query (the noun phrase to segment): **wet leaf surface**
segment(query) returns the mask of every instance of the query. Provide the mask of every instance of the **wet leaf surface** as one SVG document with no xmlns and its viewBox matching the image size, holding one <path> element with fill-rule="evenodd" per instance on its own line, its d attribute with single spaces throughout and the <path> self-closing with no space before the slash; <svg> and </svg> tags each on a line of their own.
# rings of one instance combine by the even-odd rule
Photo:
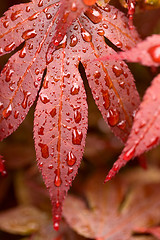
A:
<svg viewBox="0 0 160 240">
<path fill-rule="evenodd" d="M 1 19 L 0 26 L 1 31 L 0 40 L 0 56 L 15 51 L 2 71 L 0 77 L 1 83 L 4 87 L 0 91 L 0 109 L 1 113 L 0 124 L 0 136 L 1 140 L 11 134 L 22 122 L 36 98 L 38 93 L 38 98 L 34 122 L 34 135 L 36 152 L 38 165 L 50 195 L 52 206 L 54 228 L 58 230 L 61 217 L 62 203 L 71 184 L 77 172 L 83 154 L 87 129 L 87 107 L 86 96 L 82 80 L 79 71 L 79 63 L 83 65 L 94 99 L 104 118 L 114 133 L 124 142 L 125 142 L 129 134 L 132 124 L 133 119 L 132 115 L 139 105 L 139 96 L 134 83 L 134 79 L 126 64 L 122 61 L 111 61 L 105 64 L 101 61 L 95 62 L 95 58 L 99 58 L 104 51 L 110 55 L 115 52 L 107 41 L 120 49 L 125 50 L 135 46 L 140 40 L 135 28 L 131 32 L 128 26 L 128 19 L 117 9 L 108 5 L 101 8 L 96 5 L 89 6 L 96 1 L 64 1 L 64 6 L 61 2 L 53 0 L 35 0 L 26 4 L 22 4 L 11 7 L 4 15 Z M 15 48 L 21 45 L 21 49 L 17 51 Z"/>
</svg>

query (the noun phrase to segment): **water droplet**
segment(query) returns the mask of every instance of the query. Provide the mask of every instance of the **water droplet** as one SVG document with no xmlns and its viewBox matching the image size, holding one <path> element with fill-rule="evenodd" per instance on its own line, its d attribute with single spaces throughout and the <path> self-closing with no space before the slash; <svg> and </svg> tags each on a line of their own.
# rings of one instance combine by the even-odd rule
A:
<svg viewBox="0 0 160 240">
<path fill-rule="evenodd" d="M 99 79 L 101 77 L 101 73 L 98 71 L 97 70 L 94 74 L 94 78 Z"/>
<path fill-rule="evenodd" d="M 123 69 L 122 69 L 115 65 L 113 65 L 112 68 L 113 71 L 116 76 L 117 77 L 119 77 L 122 73 L 123 75 Z"/>
<path fill-rule="evenodd" d="M 10 81 L 12 76 L 14 72 L 12 69 L 10 69 L 6 72 L 6 76 L 5 81 L 8 82 Z"/>
<path fill-rule="evenodd" d="M 22 38 L 25 40 L 27 40 L 33 38 L 37 35 L 36 31 L 33 29 L 31 29 L 26 31 L 22 34 Z"/>
<path fill-rule="evenodd" d="M 38 7 L 42 7 L 43 5 L 43 0 L 40 0 L 38 4 Z"/>
<path fill-rule="evenodd" d="M 29 44 L 28 49 L 31 50 L 33 49 L 33 44 Z"/>
<path fill-rule="evenodd" d="M 68 176 L 73 172 L 73 168 L 69 167 L 68 170 L 68 174 L 67 172 Z"/>
<path fill-rule="evenodd" d="M 123 46 L 122 42 L 118 40 L 115 44 L 118 48 L 122 48 Z"/>
<path fill-rule="evenodd" d="M 56 114 L 56 107 L 54 107 L 50 112 L 51 117 L 53 118 Z"/>
<path fill-rule="evenodd" d="M 118 82 L 120 87 L 124 89 L 125 87 L 125 82 L 123 81 L 119 82 Z"/>
<path fill-rule="evenodd" d="M 114 163 L 113 168 L 114 172 L 117 172 L 119 168 L 119 165 L 116 163 Z"/>
<path fill-rule="evenodd" d="M 157 63 L 160 63 L 160 45 L 155 45 L 157 46 L 154 46 L 150 48 L 149 48 L 148 52 L 150 55 L 153 61 Z"/>
<path fill-rule="evenodd" d="M 147 148 L 148 148 L 152 147 L 158 143 L 159 139 L 159 137 L 155 137 L 151 138 L 150 142 L 147 146 Z"/>
<path fill-rule="evenodd" d="M 57 199 L 56 203 L 56 207 L 59 208 L 60 207 L 60 203 Z"/>
<path fill-rule="evenodd" d="M 67 19 L 69 15 L 69 11 L 67 9 L 64 13 L 63 17 L 61 21 L 64 23 L 68 22 L 67 21 Z M 61 32 L 58 34 L 63 34 Z"/>
<path fill-rule="evenodd" d="M 76 123 L 79 123 L 81 120 L 82 116 L 80 112 L 76 109 L 74 113 L 74 119 Z"/>
<path fill-rule="evenodd" d="M 48 88 L 48 84 L 49 82 L 46 77 L 43 83 L 43 88 L 46 89 Z"/>
<path fill-rule="evenodd" d="M 12 51 L 15 46 L 15 42 L 13 42 L 11 43 L 4 48 L 5 51 L 7 52 Z"/>
<path fill-rule="evenodd" d="M 38 17 L 40 13 L 41 12 L 38 12 L 34 14 L 27 19 L 31 21 L 32 21 L 38 18 Z"/>
<path fill-rule="evenodd" d="M 3 50 L 0 46 L 0 55 L 3 54 Z"/>
<path fill-rule="evenodd" d="M 118 11 L 116 11 L 116 12 L 113 16 L 113 20 L 116 20 L 117 19 Z"/>
<path fill-rule="evenodd" d="M 25 47 L 21 49 L 19 55 L 20 58 L 24 58 L 26 55 L 26 48 Z"/>
<path fill-rule="evenodd" d="M 50 100 L 47 95 L 43 94 L 40 95 L 40 100 L 45 104 L 49 102 Z"/>
<path fill-rule="evenodd" d="M 44 127 L 41 126 L 38 131 L 39 136 L 40 135 L 44 135 Z"/>
<path fill-rule="evenodd" d="M 70 151 L 67 155 L 67 160 L 66 160 L 68 165 L 71 166 L 73 166 L 75 163 L 77 159 L 73 153 L 71 152 Z"/>
<path fill-rule="evenodd" d="M 74 28 L 74 30 L 78 30 L 78 25 L 75 25 Z"/>
<path fill-rule="evenodd" d="M 26 12 L 30 12 L 30 6 L 27 6 L 26 8 Z"/>
<path fill-rule="evenodd" d="M 104 36 L 105 33 L 103 29 L 98 29 L 97 32 L 98 35 L 103 36 Z"/>
<path fill-rule="evenodd" d="M 10 103 L 8 107 L 4 109 L 2 113 L 4 118 L 6 119 L 10 116 L 12 112 L 12 107 Z"/>
<path fill-rule="evenodd" d="M 135 151 L 135 146 L 133 146 L 133 147 L 126 151 L 123 156 L 123 160 L 128 161 L 132 158 L 133 158 Z"/>
<path fill-rule="evenodd" d="M 118 123 L 119 119 L 119 111 L 116 109 L 111 109 L 108 111 L 107 118 L 109 125 L 113 127 L 114 126 Z"/>
<path fill-rule="evenodd" d="M 59 230 L 59 223 L 58 222 L 54 222 L 54 230 L 57 231 Z"/>
<path fill-rule="evenodd" d="M 47 145 L 45 144 L 39 143 L 38 145 L 41 149 L 41 153 L 42 157 L 46 159 L 47 158 L 49 157 L 49 150 Z"/>
<path fill-rule="evenodd" d="M 123 121 L 119 122 L 117 126 L 121 129 L 124 130 L 126 127 L 126 120 L 121 120 Z"/>
<path fill-rule="evenodd" d="M 6 29 L 9 25 L 9 22 L 8 21 L 4 21 L 6 22 L 3 22 L 3 25 Z"/>
<path fill-rule="evenodd" d="M 52 15 L 50 13 L 46 13 L 46 17 L 48 20 L 52 18 Z"/>
<path fill-rule="evenodd" d="M 77 10 L 77 6 L 75 2 L 73 2 L 71 8 L 71 9 L 72 12 L 76 12 Z"/>
<path fill-rule="evenodd" d="M 38 75 L 39 73 L 40 72 L 38 68 L 35 69 L 35 74 Z"/>
<path fill-rule="evenodd" d="M 92 7 L 87 9 L 85 13 L 86 16 L 95 24 L 96 24 L 102 21 L 102 14 L 100 10 L 95 6 Z"/>
<path fill-rule="evenodd" d="M 2 109 L 4 105 L 2 104 L 4 103 L 0 102 L 0 111 Z"/>
<path fill-rule="evenodd" d="M 106 12 L 110 12 L 111 10 L 110 6 L 108 5 L 103 8 Z"/>
<path fill-rule="evenodd" d="M 53 61 L 53 55 L 49 53 L 47 53 L 46 56 L 46 63 L 47 65 Z"/>
<path fill-rule="evenodd" d="M 70 37 L 70 46 L 73 47 L 77 44 L 78 40 L 78 39 L 73 33 Z"/>
<path fill-rule="evenodd" d="M 55 170 L 55 174 L 57 174 L 55 176 L 54 183 L 56 187 L 60 187 L 62 183 L 62 181 L 60 175 L 60 169 L 59 168 Z"/>
<path fill-rule="evenodd" d="M 71 94 L 74 95 L 78 94 L 80 89 L 80 87 L 75 83 L 72 87 L 70 91 Z"/>
<path fill-rule="evenodd" d="M 43 166 L 43 162 L 40 162 L 39 165 L 40 168 L 44 167 Z"/>
<path fill-rule="evenodd" d="M 48 167 L 48 169 L 53 169 L 53 165 L 51 163 Z"/>
<path fill-rule="evenodd" d="M 107 111 L 108 107 L 109 109 L 110 103 L 108 90 L 102 90 L 104 89 L 101 90 L 103 96 L 103 100 L 104 100 L 103 105 Z"/>
<path fill-rule="evenodd" d="M 112 85 L 111 79 L 110 79 L 108 75 L 106 75 L 105 78 L 105 83 L 108 88 L 111 89 Z"/>
<path fill-rule="evenodd" d="M 27 107 L 28 98 L 31 94 L 31 93 L 27 91 L 23 91 L 24 97 L 22 104 L 21 104 L 24 109 L 28 108 Z"/>
<path fill-rule="evenodd" d="M 72 132 L 72 143 L 75 145 L 80 145 L 83 137 L 83 135 L 81 131 L 76 128 L 78 127 L 74 127 L 74 128 Z"/>
<path fill-rule="evenodd" d="M 87 42 L 91 42 L 92 40 L 92 35 L 86 30 L 82 27 L 81 28 L 81 33 L 83 40 Z"/>
<path fill-rule="evenodd" d="M 19 111 L 15 111 L 14 116 L 15 119 L 17 119 L 19 115 Z"/>
<path fill-rule="evenodd" d="M 14 21 L 19 17 L 21 16 L 21 12 L 20 14 L 21 10 L 19 10 L 14 12 L 11 14 L 11 20 Z"/>
<path fill-rule="evenodd" d="M 108 29 L 108 25 L 107 24 L 103 24 L 103 27 L 106 29 Z"/>
</svg>

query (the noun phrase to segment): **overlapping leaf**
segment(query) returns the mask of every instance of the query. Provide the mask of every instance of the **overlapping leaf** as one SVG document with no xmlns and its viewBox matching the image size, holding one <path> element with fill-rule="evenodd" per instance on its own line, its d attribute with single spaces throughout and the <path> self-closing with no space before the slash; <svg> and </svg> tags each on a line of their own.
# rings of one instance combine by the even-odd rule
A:
<svg viewBox="0 0 160 240">
<path fill-rule="evenodd" d="M 0 96 L 2 117 L 1 118 L 1 139 L 5 138 L 16 129 L 25 117 L 36 96 L 40 86 L 42 76 L 46 67 L 47 71 L 44 81 L 43 86 L 40 92 L 35 114 L 34 129 L 34 135 L 38 164 L 43 176 L 44 180 L 49 191 L 53 207 L 54 223 L 55 229 L 58 229 L 59 223 L 61 216 L 62 202 L 77 171 L 83 153 L 87 128 L 87 110 L 86 97 L 81 77 L 78 68 L 80 60 L 83 65 L 95 100 L 104 118 L 108 123 L 115 134 L 125 142 L 132 125 L 132 114 L 139 105 L 139 97 L 134 84 L 134 80 L 125 63 L 121 61 L 117 61 L 113 60 L 106 64 L 99 60 L 95 62 L 95 58 L 99 58 L 104 51 L 110 55 L 115 51 L 105 43 L 104 35 L 118 47 L 124 50 L 134 47 L 139 40 L 138 35 L 134 29 L 131 33 L 127 25 L 128 21 L 123 14 L 113 7 L 109 6 L 102 9 L 95 6 L 88 8 L 87 11 L 75 20 L 58 46 L 55 47 L 53 54 L 48 62 L 47 53 L 48 48 L 53 41 L 53 37 L 58 28 L 57 22 L 60 10 L 58 1 L 49 1 L 37 1 L 24 5 L 19 5 L 10 9 L 1 20 L 1 28 L 6 30 L 0 39 L 1 54 L 11 51 L 22 42 L 25 41 L 23 49 L 13 55 L 5 67 L 1 74 L 1 79 L 3 86 Z"/>
<path fill-rule="evenodd" d="M 142 42 L 138 43 L 137 46 L 128 51 L 122 52 L 121 52 L 110 57 L 111 56 L 107 56 L 103 58 L 104 60 L 107 59 L 114 59 L 118 60 L 123 59 L 127 60 L 130 62 L 139 62 L 144 65 L 149 66 L 154 66 L 156 67 L 160 65 L 160 35 L 152 35 Z"/>
</svg>

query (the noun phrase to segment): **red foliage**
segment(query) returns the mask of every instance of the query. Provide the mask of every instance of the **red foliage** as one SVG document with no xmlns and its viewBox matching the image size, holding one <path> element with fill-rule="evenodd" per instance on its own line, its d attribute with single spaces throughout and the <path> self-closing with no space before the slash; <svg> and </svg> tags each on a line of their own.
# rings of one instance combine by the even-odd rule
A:
<svg viewBox="0 0 160 240">
<path fill-rule="evenodd" d="M 0 126 L 1 140 L 9 135 L 16 130 L 25 117 L 29 109 L 32 105 L 40 89 L 39 96 L 35 113 L 34 128 L 34 137 L 39 169 L 41 170 L 46 185 L 49 190 L 53 208 L 53 214 L 54 228 L 57 230 L 59 226 L 59 222 L 61 218 L 62 202 L 77 172 L 83 154 L 87 129 L 87 109 L 86 96 L 83 84 L 78 68 L 80 61 L 83 65 L 95 100 L 105 120 L 113 131 L 124 143 L 130 132 L 133 119 L 132 115 L 139 105 L 139 96 L 135 86 L 133 77 L 124 61 L 111 60 L 105 64 L 98 59 L 104 52 L 110 56 L 116 52 L 105 43 L 105 36 L 115 45 L 125 51 L 135 46 L 139 40 L 138 34 L 134 28 L 131 32 L 128 26 L 128 19 L 118 10 L 111 6 L 107 6 L 103 9 L 95 5 L 86 9 L 84 3 L 88 4 L 88 1 L 83 1 L 77 0 L 77 7 L 72 4 L 76 1 L 63 1 L 61 4 L 54 0 L 49 0 L 41 1 L 33 0 L 32 2 L 15 6 L 9 9 L 1 19 L 0 24 L 1 33 L 0 38 L 0 55 L 6 54 L 12 51 L 22 43 L 24 43 L 23 48 L 17 52 L 11 57 L 1 73 L 0 78 L 2 86 L 0 94 L 0 107 L 1 113 Z M 48 69 L 41 90 L 40 88 L 42 77 L 45 69 Z M 85 9 L 85 13 L 80 13 Z M 93 61 L 96 57 L 98 61 Z"/>
</svg>

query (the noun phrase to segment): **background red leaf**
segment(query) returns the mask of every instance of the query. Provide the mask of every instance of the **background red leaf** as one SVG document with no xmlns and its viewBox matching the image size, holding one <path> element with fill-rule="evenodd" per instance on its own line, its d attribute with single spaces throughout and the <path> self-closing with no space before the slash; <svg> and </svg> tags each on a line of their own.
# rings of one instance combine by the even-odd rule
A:
<svg viewBox="0 0 160 240">
<path fill-rule="evenodd" d="M 143 99 L 143 100 L 135 117 L 133 126 L 129 137 L 127 141 L 124 149 L 122 153 L 114 164 L 112 168 L 107 176 L 105 181 L 109 180 L 110 179 L 118 172 L 121 167 L 125 165 L 128 161 L 137 156 L 138 156 L 154 147 L 160 143 L 160 129 L 159 125 L 160 119 L 160 109 L 159 105 L 160 99 L 159 91 L 160 87 L 160 74 L 153 80 L 152 84 L 147 90 Z"/>
</svg>

